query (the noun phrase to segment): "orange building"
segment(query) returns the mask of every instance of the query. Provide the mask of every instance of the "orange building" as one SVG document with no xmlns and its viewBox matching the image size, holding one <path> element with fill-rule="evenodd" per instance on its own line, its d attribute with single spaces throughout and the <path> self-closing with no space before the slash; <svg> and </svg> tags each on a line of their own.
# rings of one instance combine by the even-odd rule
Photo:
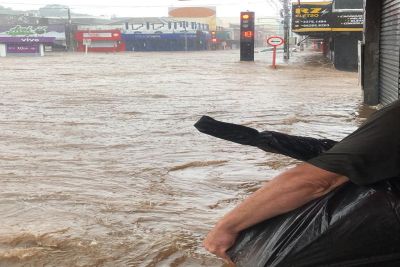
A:
<svg viewBox="0 0 400 267">
<path fill-rule="evenodd" d="M 180 20 L 186 20 L 195 21 L 199 23 L 206 24 L 208 24 L 210 30 L 216 30 L 216 7 L 172 7 L 170 8 L 169 9 L 169 17 L 171 17 Z"/>
</svg>

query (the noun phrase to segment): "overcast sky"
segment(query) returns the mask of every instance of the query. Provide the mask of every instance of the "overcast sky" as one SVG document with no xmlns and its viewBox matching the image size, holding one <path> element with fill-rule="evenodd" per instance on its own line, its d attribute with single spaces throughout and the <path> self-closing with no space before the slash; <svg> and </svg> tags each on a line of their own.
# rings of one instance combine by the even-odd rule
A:
<svg viewBox="0 0 400 267">
<path fill-rule="evenodd" d="M 101 15 L 110 16 L 114 14 L 118 16 L 168 16 L 168 7 L 189 6 L 217 6 L 217 17 L 234 17 L 238 16 L 239 12 L 248 10 L 255 11 L 257 16 L 277 16 L 279 13 L 279 0 L 191 0 L 182 1 L 174 0 L 115 0 L 111 1 L 87 0 L 6 0 L 0 3 L 3 6 L 21 10 L 37 9 L 47 4 L 60 4 L 70 6 L 73 12 L 80 13 L 86 13 L 94 15 Z"/>
</svg>

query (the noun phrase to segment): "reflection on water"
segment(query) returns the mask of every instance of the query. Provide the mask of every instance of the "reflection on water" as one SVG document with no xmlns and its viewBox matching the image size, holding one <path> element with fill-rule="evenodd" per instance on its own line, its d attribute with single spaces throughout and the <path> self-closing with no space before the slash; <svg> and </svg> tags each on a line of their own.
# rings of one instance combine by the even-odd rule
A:
<svg viewBox="0 0 400 267">
<path fill-rule="evenodd" d="M 305 65 L 303 56 L 297 56 L 292 65 L 283 65 L 275 71 L 268 67 L 270 56 L 264 53 L 257 54 L 256 63 L 239 63 L 237 51 L 221 52 L 101 54 L 56 54 L 41 58 L 5 58 L 0 61 L 2 72 L 0 114 L 0 266 L 170 266 L 222 266 L 221 262 L 201 249 L 201 240 L 215 221 L 244 197 L 282 170 L 296 163 L 276 155 L 270 155 L 251 147 L 245 147 L 202 135 L 192 126 L 202 114 L 207 114 L 221 120 L 242 124 L 262 130 L 282 131 L 291 134 L 340 139 L 355 128 L 360 122 L 358 118 L 360 97 L 356 74 L 336 71 L 322 57 L 309 55 Z"/>
</svg>

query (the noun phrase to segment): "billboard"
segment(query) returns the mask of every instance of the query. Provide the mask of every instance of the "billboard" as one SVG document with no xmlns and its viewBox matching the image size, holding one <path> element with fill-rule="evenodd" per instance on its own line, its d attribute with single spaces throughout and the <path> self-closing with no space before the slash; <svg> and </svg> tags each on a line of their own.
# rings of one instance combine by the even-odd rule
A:
<svg viewBox="0 0 400 267">
<path fill-rule="evenodd" d="M 334 31 L 338 32 L 343 31 L 363 31 L 363 10 L 344 10 L 342 11 L 337 9 L 333 12 L 332 7 L 332 2 L 302 2 L 299 4 L 296 2 L 292 4 L 292 31 L 297 33 L 306 32 L 329 32 Z"/>
<path fill-rule="evenodd" d="M 65 30 L 65 25 L 48 25 L 44 26 L 36 25 L 16 25 L 12 26 L 0 25 L 0 37 L 50 37 L 55 38 L 56 41 L 64 41 L 64 43 L 66 39 Z"/>
</svg>

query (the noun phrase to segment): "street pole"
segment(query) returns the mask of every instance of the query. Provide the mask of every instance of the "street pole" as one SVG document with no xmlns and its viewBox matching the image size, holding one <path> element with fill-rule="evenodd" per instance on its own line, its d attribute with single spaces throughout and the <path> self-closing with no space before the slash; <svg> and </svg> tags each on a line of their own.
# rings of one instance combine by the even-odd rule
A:
<svg viewBox="0 0 400 267">
<path fill-rule="evenodd" d="M 284 48 L 284 58 L 285 60 L 289 60 L 290 56 L 290 48 L 289 44 L 290 32 L 290 23 L 289 4 L 289 0 L 283 0 L 284 25 L 284 41 L 285 39 Z"/>
<path fill-rule="evenodd" d="M 70 8 L 68 7 L 67 11 L 68 15 L 68 28 L 67 26 L 68 34 L 67 47 L 68 51 L 73 51 L 72 37 L 72 21 Z"/>
<path fill-rule="evenodd" d="M 188 50 L 188 45 L 187 34 L 186 21 L 182 22 L 184 23 L 184 28 L 185 36 L 184 34 L 185 40 L 185 49 L 186 53 Z"/>
<path fill-rule="evenodd" d="M 275 70 L 276 68 L 276 52 L 277 48 L 275 45 L 273 48 L 273 59 L 272 66 Z"/>
</svg>

